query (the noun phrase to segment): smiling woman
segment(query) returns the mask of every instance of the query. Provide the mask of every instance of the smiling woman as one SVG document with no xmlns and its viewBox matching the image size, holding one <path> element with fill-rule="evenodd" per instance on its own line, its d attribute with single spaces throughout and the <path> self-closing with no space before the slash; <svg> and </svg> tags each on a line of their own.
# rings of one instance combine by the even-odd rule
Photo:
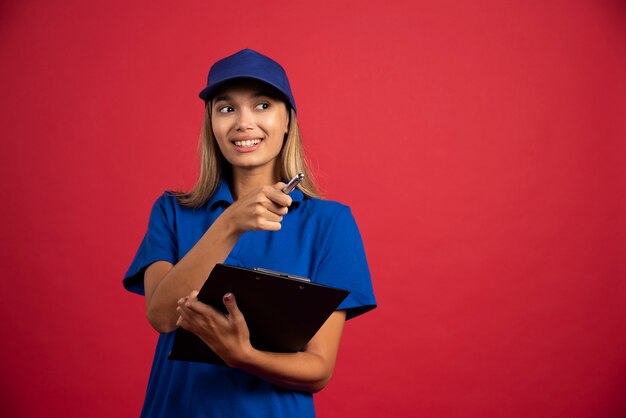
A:
<svg viewBox="0 0 626 418">
<path fill-rule="evenodd" d="M 209 73 L 207 86 L 199 95 L 205 101 L 206 111 L 201 137 L 201 169 L 197 185 L 188 193 L 164 193 L 154 205 L 146 235 L 123 281 L 126 289 L 145 295 L 148 321 L 160 335 L 142 413 L 142 417 L 207 416 L 259 417 L 314 417 L 312 394 L 324 388 L 332 374 L 345 320 L 376 307 L 366 259 L 358 229 L 349 209 L 340 203 L 319 199 L 305 162 L 296 116 L 296 107 L 286 74 L 278 63 L 252 50 L 243 50 L 214 64 Z M 346 289 L 351 292 L 301 352 L 293 353 L 262 352 L 251 345 L 246 319 L 237 307 L 236 295 L 226 294 L 223 299 L 228 315 L 198 301 L 197 292 L 217 263 L 263 268 L 311 278 L 313 282 Z M 167 360 L 177 327 L 189 330 L 201 338 L 229 367 Z M 285 180 L 300 172 L 307 178 L 289 195 L 282 191 Z"/>
<path fill-rule="evenodd" d="M 284 107 L 288 113 L 288 128 L 286 137 L 281 136 L 281 150 L 274 165 L 274 178 L 284 180 L 291 178 L 298 173 L 304 173 L 305 177 L 299 188 L 307 197 L 319 197 L 315 184 L 304 154 L 296 113 L 296 105 L 284 70 L 275 62 L 251 50 L 244 50 L 228 58 L 236 61 L 249 57 L 267 59 L 265 63 L 272 71 L 256 78 L 249 75 L 234 77 L 229 68 L 225 68 L 224 64 L 230 62 L 226 60 L 217 62 L 210 73 L 207 87 L 199 95 L 206 103 L 206 111 L 200 141 L 201 162 L 200 167 L 200 175 L 194 188 L 188 193 L 176 193 L 177 198 L 182 205 L 201 208 L 215 191 L 221 178 L 232 176 L 232 162 L 225 159 L 224 150 L 219 146 L 213 123 L 219 123 L 219 118 L 213 116 L 214 113 L 237 113 L 237 108 L 226 102 L 233 99 L 226 93 L 229 88 L 240 94 L 247 85 L 249 96 L 259 95 L 253 103 L 257 115 L 262 110 L 271 108 L 273 115 L 277 107 Z M 239 133 L 240 138 L 248 140 L 245 133 Z M 251 70 L 244 68 L 243 73 L 248 74 Z M 238 115 L 243 111 L 240 108 Z"/>
</svg>

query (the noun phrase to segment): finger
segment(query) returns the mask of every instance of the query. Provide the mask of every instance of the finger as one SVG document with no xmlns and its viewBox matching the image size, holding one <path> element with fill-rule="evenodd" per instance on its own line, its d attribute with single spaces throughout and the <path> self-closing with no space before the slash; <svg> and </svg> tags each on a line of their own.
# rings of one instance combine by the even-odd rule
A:
<svg viewBox="0 0 626 418">
<path fill-rule="evenodd" d="M 221 315 L 216 309 L 211 306 L 199 301 L 195 301 L 195 302 L 185 307 L 191 314 L 199 314 L 208 317 Z"/>
<path fill-rule="evenodd" d="M 277 190 L 281 190 L 285 188 L 286 187 L 286 183 L 282 182 L 276 182 L 272 187 Z"/>
<path fill-rule="evenodd" d="M 262 205 L 262 208 L 259 209 L 257 213 L 264 218 L 270 221 L 275 222 L 281 222 L 283 216 L 287 214 L 289 208 L 280 206 L 268 201 L 267 203 Z"/>
<path fill-rule="evenodd" d="M 223 296 L 223 302 L 225 306 L 232 321 L 238 321 L 244 318 L 237 305 L 234 294 L 228 293 Z"/>
<path fill-rule="evenodd" d="M 279 221 L 272 221 L 263 219 L 259 221 L 259 229 L 262 230 L 273 231 L 277 231 L 281 230 L 282 226 L 281 222 Z"/>
<path fill-rule="evenodd" d="M 179 325 L 185 329 L 195 332 L 194 329 L 200 328 L 204 328 L 213 321 L 212 316 L 204 313 L 200 313 L 193 309 L 194 304 L 190 307 L 185 306 L 177 308 L 177 312 L 179 316 Z"/>
<path fill-rule="evenodd" d="M 177 306 L 176 311 L 179 315 L 188 315 L 190 308 L 189 304 L 186 302 Z"/>
<path fill-rule="evenodd" d="M 178 320 L 182 322 L 184 320 L 189 320 L 189 314 L 190 316 L 189 310 L 185 308 L 184 304 L 183 306 L 176 307 L 176 311 L 179 316 L 179 318 Z"/>
<path fill-rule="evenodd" d="M 199 293 L 199 292 L 195 290 L 193 290 L 187 298 L 186 303 L 187 307 L 188 306 L 192 304 L 197 301 L 198 301 L 197 297 Z"/>
<path fill-rule="evenodd" d="M 188 299 L 188 296 L 186 296 L 184 297 L 179 299 L 177 303 L 178 306 L 183 306 L 187 303 Z"/>
<path fill-rule="evenodd" d="M 180 328 L 184 329 L 191 332 L 194 332 L 192 328 L 193 328 L 193 323 L 188 319 L 183 318 L 185 317 L 180 316 L 177 321 L 176 325 Z"/>
<path fill-rule="evenodd" d="M 286 207 L 290 206 L 292 202 L 292 198 L 288 195 L 282 192 L 282 190 L 273 189 L 266 194 L 266 195 L 270 200 L 280 206 Z"/>
<path fill-rule="evenodd" d="M 254 197 L 254 203 L 256 206 L 255 210 L 266 209 L 278 215 L 283 215 L 287 213 L 287 209 L 291 198 L 280 191 L 276 190 L 269 186 L 266 186 L 261 189 L 258 192 Z"/>
<path fill-rule="evenodd" d="M 267 210 L 267 212 L 280 217 L 285 216 L 289 211 L 289 207 L 285 206 L 278 205 L 270 200 L 267 201 L 267 202 L 263 204 L 263 208 Z M 271 220 L 275 221 L 277 220 L 273 219 Z"/>
<path fill-rule="evenodd" d="M 252 216 L 256 219 L 267 219 L 274 222 L 278 222 L 282 221 L 282 216 L 288 212 L 288 208 L 280 206 L 276 204 L 271 201 L 264 195 L 263 198 L 257 201 L 252 209 Z"/>
</svg>

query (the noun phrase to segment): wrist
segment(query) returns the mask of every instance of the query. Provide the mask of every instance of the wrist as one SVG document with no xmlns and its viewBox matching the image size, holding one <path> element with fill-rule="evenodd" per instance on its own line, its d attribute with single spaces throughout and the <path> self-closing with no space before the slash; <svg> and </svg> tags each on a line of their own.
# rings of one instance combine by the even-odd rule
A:
<svg viewBox="0 0 626 418">
<path fill-rule="evenodd" d="M 238 354 L 227 362 L 230 367 L 246 370 L 252 365 L 255 364 L 255 357 L 258 352 L 249 342 L 243 346 L 242 346 L 241 350 L 238 350 Z"/>
<path fill-rule="evenodd" d="M 244 231 L 240 230 L 237 225 L 237 222 L 233 219 L 232 206 L 230 206 L 216 219 L 215 223 L 219 225 L 224 237 L 236 240 L 240 238 Z"/>
</svg>

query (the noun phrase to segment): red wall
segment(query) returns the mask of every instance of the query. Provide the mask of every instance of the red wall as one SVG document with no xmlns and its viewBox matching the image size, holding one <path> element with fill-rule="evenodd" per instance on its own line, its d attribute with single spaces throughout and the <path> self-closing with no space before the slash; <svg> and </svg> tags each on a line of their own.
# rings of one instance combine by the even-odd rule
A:
<svg viewBox="0 0 626 418">
<path fill-rule="evenodd" d="M 212 61 L 245 47 L 256 48 L 283 63 L 291 77 L 305 141 L 327 196 L 351 205 L 362 230 L 380 308 L 347 324 L 334 381 L 316 398 L 320 417 L 626 417 L 626 117 L 626 7 L 622 1 L 580 0 L 526 1 L 318 1 L 307 5 L 285 0 L 271 2 L 129 1 L 104 2 L 66 1 L 3 2 L 0 10 L 0 86 L 2 95 L 0 181 L 5 194 L 1 208 L 1 275 L 0 414 L 4 417 L 133 417 L 139 414 L 156 338 L 144 318 L 143 299 L 124 291 L 120 282 L 145 231 L 150 206 L 163 189 L 189 188 L 197 171 L 195 152 L 203 108 L 197 96 Z"/>
</svg>

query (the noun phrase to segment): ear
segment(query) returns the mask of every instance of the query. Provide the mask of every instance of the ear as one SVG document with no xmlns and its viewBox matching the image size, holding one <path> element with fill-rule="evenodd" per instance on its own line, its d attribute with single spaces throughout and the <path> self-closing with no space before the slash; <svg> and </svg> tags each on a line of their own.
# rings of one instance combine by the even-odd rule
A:
<svg viewBox="0 0 626 418">
<path fill-rule="evenodd" d="M 287 115 L 287 128 L 286 133 L 288 133 L 291 123 L 292 116 L 292 112 L 293 112 L 289 105 L 288 106 L 285 102 L 285 108 Z"/>
</svg>

